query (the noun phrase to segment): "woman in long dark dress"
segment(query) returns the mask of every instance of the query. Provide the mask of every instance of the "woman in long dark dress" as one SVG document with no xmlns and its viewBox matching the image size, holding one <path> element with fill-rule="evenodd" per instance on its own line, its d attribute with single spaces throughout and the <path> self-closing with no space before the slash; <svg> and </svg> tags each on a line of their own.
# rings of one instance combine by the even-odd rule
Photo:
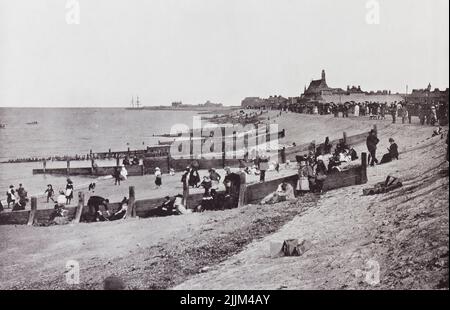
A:
<svg viewBox="0 0 450 310">
<path fill-rule="evenodd" d="M 398 147 L 393 138 L 389 138 L 390 146 L 388 149 L 388 153 L 383 155 L 382 159 L 380 163 L 381 164 L 387 163 L 390 162 L 395 159 L 398 160 L 399 156 L 398 149 Z"/>
</svg>

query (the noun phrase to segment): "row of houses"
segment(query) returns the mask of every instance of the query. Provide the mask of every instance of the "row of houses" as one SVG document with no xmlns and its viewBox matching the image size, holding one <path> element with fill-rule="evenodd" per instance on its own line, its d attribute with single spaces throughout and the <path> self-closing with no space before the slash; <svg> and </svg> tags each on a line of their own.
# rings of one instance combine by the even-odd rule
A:
<svg viewBox="0 0 450 310">
<path fill-rule="evenodd" d="M 346 90 L 339 88 L 335 88 L 329 87 L 327 83 L 325 70 L 322 70 L 321 79 L 316 80 L 312 80 L 308 87 L 304 89 L 303 93 L 298 97 L 284 97 L 280 95 L 272 96 L 268 98 L 248 97 L 242 100 L 241 106 L 245 108 L 286 108 L 291 105 L 326 104 L 342 104 L 347 102 L 362 103 L 367 102 L 386 103 L 390 104 L 396 102 L 406 101 L 419 104 L 448 104 L 449 100 L 449 91 L 448 87 L 444 92 L 437 89 L 432 91 L 430 84 L 427 89 L 413 90 L 411 94 L 405 95 L 406 94 L 393 93 L 389 90 L 371 91 L 363 91 L 360 86 L 347 86 Z"/>
</svg>

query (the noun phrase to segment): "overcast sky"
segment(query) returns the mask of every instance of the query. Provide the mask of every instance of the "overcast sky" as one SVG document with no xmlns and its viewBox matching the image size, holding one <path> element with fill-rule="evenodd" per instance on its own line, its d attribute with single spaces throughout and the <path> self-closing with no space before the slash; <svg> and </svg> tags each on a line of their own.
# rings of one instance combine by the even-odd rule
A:
<svg viewBox="0 0 450 310">
<path fill-rule="evenodd" d="M 433 87 L 446 88 L 449 84 L 449 0 L 380 0 L 380 24 L 366 23 L 366 16 L 369 12 L 366 0 L 217 0 L 80 0 L 80 24 L 70 24 L 66 22 L 67 0 L 0 0 L 0 106 L 128 106 L 132 96 L 139 95 L 143 105 L 165 105 L 179 99 L 185 103 L 221 102 L 227 105 L 238 105 L 245 96 L 266 97 L 270 95 L 298 96 L 312 79 L 320 78 L 321 69 L 326 69 L 328 86 L 344 88 L 348 85 L 360 85 L 363 90 L 389 89 L 404 92 L 407 83 L 410 88 L 425 88 L 430 81 Z"/>
</svg>

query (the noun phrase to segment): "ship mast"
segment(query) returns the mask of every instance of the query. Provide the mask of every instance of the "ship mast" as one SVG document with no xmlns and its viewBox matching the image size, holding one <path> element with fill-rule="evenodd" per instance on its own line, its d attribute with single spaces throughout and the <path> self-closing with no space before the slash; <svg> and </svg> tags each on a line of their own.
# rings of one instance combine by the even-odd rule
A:
<svg viewBox="0 0 450 310">
<path fill-rule="evenodd" d="M 137 96 L 136 105 L 137 108 L 139 108 L 139 96 Z"/>
<path fill-rule="evenodd" d="M 132 96 L 131 107 L 134 108 L 134 96 Z"/>
</svg>

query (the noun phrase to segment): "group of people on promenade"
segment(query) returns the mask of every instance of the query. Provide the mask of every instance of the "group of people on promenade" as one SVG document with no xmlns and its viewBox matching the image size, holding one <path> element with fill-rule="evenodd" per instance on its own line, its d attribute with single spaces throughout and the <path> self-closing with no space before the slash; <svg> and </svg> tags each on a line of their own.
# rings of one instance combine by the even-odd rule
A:
<svg viewBox="0 0 450 310">
<path fill-rule="evenodd" d="M 281 105 L 273 109 L 282 110 L 298 113 L 307 114 L 328 115 L 333 114 L 336 118 L 340 115 L 345 118 L 350 116 L 359 117 L 368 117 L 371 119 L 385 119 L 389 115 L 394 123 L 401 119 L 401 123 L 412 123 L 412 117 L 418 117 L 421 125 L 447 125 L 449 121 L 448 105 L 443 102 L 423 103 L 416 103 L 405 101 L 395 101 L 390 103 L 386 102 L 377 102 L 367 101 L 358 103 L 351 100 L 351 102 L 339 103 L 329 102 L 331 103 L 306 103 L 286 105 Z M 263 110 L 266 107 L 257 109 Z"/>
</svg>

